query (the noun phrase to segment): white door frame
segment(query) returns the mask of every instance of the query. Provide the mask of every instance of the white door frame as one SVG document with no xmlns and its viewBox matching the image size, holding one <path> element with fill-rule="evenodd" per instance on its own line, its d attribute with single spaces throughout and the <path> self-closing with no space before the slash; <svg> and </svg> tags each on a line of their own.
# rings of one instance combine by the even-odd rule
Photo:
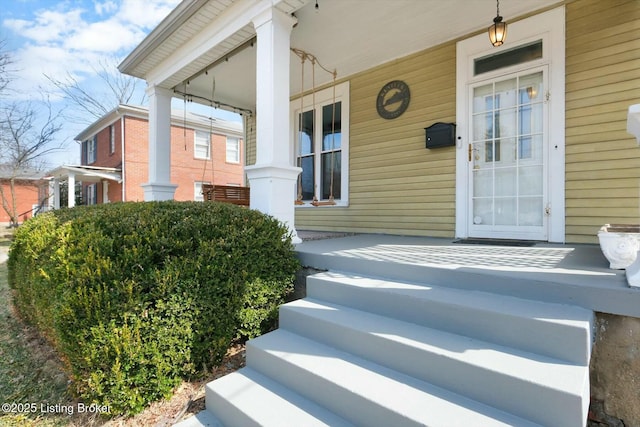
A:
<svg viewBox="0 0 640 427">
<path fill-rule="evenodd" d="M 456 117 L 458 137 L 456 155 L 456 237 L 461 238 L 469 237 L 470 196 L 469 191 L 468 138 L 470 126 L 469 119 L 469 107 L 470 103 L 468 85 L 476 81 L 498 76 L 521 68 L 521 65 L 497 70 L 474 77 L 474 59 L 497 53 L 501 50 L 506 50 L 538 40 L 543 40 L 543 54 L 541 59 L 529 62 L 525 66 L 548 65 L 549 70 L 548 79 L 548 109 L 549 113 L 548 134 L 547 183 L 548 205 L 547 239 L 552 242 L 564 242 L 565 237 L 565 70 L 565 8 L 561 7 L 509 24 L 506 43 L 499 48 L 491 47 L 487 34 L 483 33 L 457 43 L 457 56 Z"/>
</svg>

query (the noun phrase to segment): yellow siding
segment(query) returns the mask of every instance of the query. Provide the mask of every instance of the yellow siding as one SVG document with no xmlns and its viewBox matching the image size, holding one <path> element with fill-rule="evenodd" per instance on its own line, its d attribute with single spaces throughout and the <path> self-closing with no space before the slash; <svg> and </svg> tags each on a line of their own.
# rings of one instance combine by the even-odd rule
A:
<svg viewBox="0 0 640 427">
<path fill-rule="evenodd" d="M 296 226 L 301 229 L 366 232 L 453 237 L 455 214 L 455 149 L 451 147 L 429 150 L 425 149 L 425 128 L 435 122 L 455 122 L 456 46 L 452 42 L 394 61 L 360 74 L 350 77 L 350 204 L 348 208 L 338 207 L 298 208 L 296 212 Z M 380 118 L 376 111 L 376 97 L 383 85 L 392 80 L 404 80 L 411 90 L 410 104 L 406 112 L 397 119 L 387 120 Z"/>
<path fill-rule="evenodd" d="M 430 150 L 424 148 L 424 128 L 438 121 L 455 122 L 456 52 L 455 42 L 450 42 L 348 77 L 350 84 L 350 207 L 297 208 L 296 223 L 299 229 L 366 232 L 454 237 L 455 207 L 455 151 L 453 147 Z M 604 223 L 640 223 L 640 151 L 634 138 L 626 132 L 627 107 L 640 101 L 640 0 L 574 0 L 566 2 L 566 242 L 595 243 L 597 230 Z M 396 120 L 385 120 L 376 115 L 375 100 L 380 88 L 390 80 L 404 80 L 411 89 L 411 100 L 408 110 Z M 255 118 L 249 120 L 247 140 L 247 164 L 255 163 Z"/>
<path fill-rule="evenodd" d="M 595 243 L 597 230 L 603 223 L 638 223 L 640 219 L 640 151 L 634 138 L 626 132 L 626 120 L 628 105 L 640 102 L 640 4 L 637 0 L 581 0 L 567 4 L 566 57 L 566 241 L 571 242 Z"/>
</svg>

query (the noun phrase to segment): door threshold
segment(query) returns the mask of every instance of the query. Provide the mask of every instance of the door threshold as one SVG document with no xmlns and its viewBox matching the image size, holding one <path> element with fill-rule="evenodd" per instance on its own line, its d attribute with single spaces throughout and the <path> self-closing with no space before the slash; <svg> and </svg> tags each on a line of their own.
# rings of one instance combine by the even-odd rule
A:
<svg viewBox="0 0 640 427">
<path fill-rule="evenodd" d="M 540 242 L 529 240 L 505 239 L 483 238 L 467 238 L 465 239 L 456 239 L 451 243 L 466 244 L 484 245 L 503 246 L 510 246 L 529 247 L 534 246 Z"/>
</svg>

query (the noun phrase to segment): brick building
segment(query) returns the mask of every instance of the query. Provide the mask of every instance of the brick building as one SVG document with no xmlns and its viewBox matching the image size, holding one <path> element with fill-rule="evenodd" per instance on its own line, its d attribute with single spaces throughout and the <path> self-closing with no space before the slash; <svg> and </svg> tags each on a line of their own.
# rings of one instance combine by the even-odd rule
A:
<svg viewBox="0 0 640 427">
<path fill-rule="evenodd" d="M 142 185 L 148 181 L 149 136 L 148 109 L 144 107 L 120 105 L 85 129 L 75 138 L 81 145 L 81 166 L 62 166 L 53 172 L 54 183 L 66 179 L 72 182 L 82 182 L 81 199 L 83 204 L 93 204 L 120 201 L 144 201 L 144 191 Z M 171 183 L 176 185 L 175 200 L 202 200 L 201 184 L 209 184 L 241 186 L 245 184 L 243 168 L 244 150 L 242 124 L 182 111 L 173 111 L 171 118 Z"/>
<path fill-rule="evenodd" d="M 0 184 L 1 188 L 0 197 L 0 202 L 2 202 L 2 209 L 0 209 L 0 223 L 7 224 L 11 223 L 11 217 L 9 212 L 13 212 L 15 202 L 15 211 L 18 223 L 28 219 L 38 212 L 46 202 L 46 184 L 43 178 L 44 173 L 30 168 L 21 168 L 16 170 L 10 165 L 0 165 Z M 11 179 L 14 179 L 14 187 L 15 195 L 11 194 Z"/>
</svg>

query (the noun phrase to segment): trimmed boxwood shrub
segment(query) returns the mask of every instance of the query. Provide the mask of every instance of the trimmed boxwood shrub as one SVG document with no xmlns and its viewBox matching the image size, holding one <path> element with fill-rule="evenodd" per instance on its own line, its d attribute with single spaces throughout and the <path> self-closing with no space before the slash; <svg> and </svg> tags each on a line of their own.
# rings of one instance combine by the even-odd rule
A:
<svg viewBox="0 0 640 427">
<path fill-rule="evenodd" d="M 207 368 L 219 363 L 234 338 L 257 336 L 272 325 L 279 305 L 290 290 L 298 265 L 286 227 L 274 219 L 258 212 L 227 203 L 170 202 L 119 203 L 59 210 L 40 215 L 26 222 L 17 230 L 8 261 L 10 286 L 14 290 L 16 307 L 25 319 L 35 325 L 64 356 L 79 396 L 89 402 L 109 406 L 114 414 L 138 413 L 151 401 L 168 396 L 180 380 L 204 373 Z"/>
</svg>

